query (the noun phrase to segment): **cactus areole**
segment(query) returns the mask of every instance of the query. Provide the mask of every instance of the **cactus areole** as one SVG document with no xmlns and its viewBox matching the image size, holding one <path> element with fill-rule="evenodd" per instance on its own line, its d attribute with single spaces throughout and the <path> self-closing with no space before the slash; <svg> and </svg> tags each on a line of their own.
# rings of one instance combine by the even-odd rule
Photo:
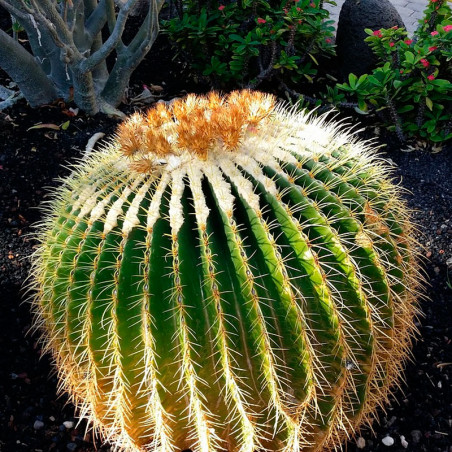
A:
<svg viewBox="0 0 452 452">
<path fill-rule="evenodd" d="M 36 324 L 43 332 L 44 343 L 55 359 L 61 384 L 84 418 L 118 450 L 171 452 L 190 448 L 194 451 L 317 451 L 335 449 L 361 426 L 369 423 L 377 406 L 384 404 L 398 378 L 412 339 L 416 309 L 415 296 L 419 280 L 408 212 L 400 198 L 400 189 L 388 180 L 388 165 L 367 145 L 324 120 L 278 106 L 272 96 L 243 90 L 223 97 L 213 93 L 203 97 L 191 96 L 132 116 L 120 126 L 114 139 L 101 151 L 85 157 L 58 191 L 39 230 L 40 245 L 34 257 L 34 276 Z"/>
</svg>

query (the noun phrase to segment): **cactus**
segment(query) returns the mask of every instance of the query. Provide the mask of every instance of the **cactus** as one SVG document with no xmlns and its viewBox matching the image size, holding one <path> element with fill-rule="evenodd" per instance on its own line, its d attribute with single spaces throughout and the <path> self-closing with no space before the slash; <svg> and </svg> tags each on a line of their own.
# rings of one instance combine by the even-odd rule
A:
<svg viewBox="0 0 452 452">
<path fill-rule="evenodd" d="M 33 260 L 35 325 L 43 331 L 44 348 L 52 353 L 59 373 L 61 390 L 67 391 L 80 413 L 107 440 L 119 450 L 168 452 L 190 448 L 195 451 L 305 451 L 336 450 L 345 439 L 370 422 L 377 407 L 384 405 L 397 381 L 413 335 L 419 277 L 412 226 L 398 187 L 390 182 L 387 163 L 376 156 L 371 144 L 359 141 L 336 125 L 277 104 L 272 96 L 243 90 L 223 97 L 213 93 L 203 97 L 192 96 L 132 116 L 119 126 L 116 136 L 103 150 L 84 157 L 58 191 L 38 232 L 39 246 Z"/>
</svg>

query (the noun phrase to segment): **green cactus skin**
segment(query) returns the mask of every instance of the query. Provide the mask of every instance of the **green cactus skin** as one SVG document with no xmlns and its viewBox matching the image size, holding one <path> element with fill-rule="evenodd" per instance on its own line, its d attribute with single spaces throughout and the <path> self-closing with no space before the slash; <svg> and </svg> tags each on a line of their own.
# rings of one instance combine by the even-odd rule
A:
<svg viewBox="0 0 452 452">
<path fill-rule="evenodd" d="M 67 391 L 82 416 L 119 450 L 170 452 L 189 448 L 196 452 L 265 450 L 294 452 L 336 449 L 362 426 L 370 423 L 377 406 L 383 406 L 399 376 L 413 336 L 419 278 L 409 213 L 400 197 L 401 189 L 390 182 L 387 163 L 376 156 L 369 143 L 363 143 L 324 119 L 286 110 L 279 104 L 252 125 L 239 123 L 241 135 L 236 147 L 225 148 L 226 139 L 208 140 L 209 149 L 178 149 L 173 139 L 171 152 L 155 154 L 151 149 L 126 149 L 137 132 L 143 132 L 142 118 L 135 116 L 123 127 L 132 137 L 117 137 L 105 149 L 83 159 L 58 191 L 39 230 L 40 246 L 33 259 L 36 324 L 43 332 L 44 347 L 54 355 L 62 390 Z M 239 93 L 252 111 L 260 94 Z M 195 130 L 203 130 L 203 121 L 190 114 Z M 234 127 L 217 118 L 222 130 Z M 227 99 L 214 111 L 227 111 Z M 184 121 L 175 114 L 171 127 Z"/>
</svg>

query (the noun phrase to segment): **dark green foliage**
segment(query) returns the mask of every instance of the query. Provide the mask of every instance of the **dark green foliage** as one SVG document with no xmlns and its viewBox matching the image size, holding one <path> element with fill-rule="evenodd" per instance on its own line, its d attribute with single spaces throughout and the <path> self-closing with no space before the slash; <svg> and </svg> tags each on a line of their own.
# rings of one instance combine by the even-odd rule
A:
<svg viewBox="0 0 452 452">
<path fill-rule="evenodd" d="M 254 88 L 265 80 L 280 79 L 290 84 L 306 81 L 312 82 L 317 73 L 318 55 L 332 54 L 332 34 L 334 30 L 332 22 L 327 20 L 329 14 L 323 7 L 323 0 L 285 0 L 203 1 L 185 0 L 179 4 L 176 17 L 164 22 L 164 28 L 178 52 L 189 64 L 195 77 L 207 80 L 213 88 L 249 87 Z"/>
</svg>

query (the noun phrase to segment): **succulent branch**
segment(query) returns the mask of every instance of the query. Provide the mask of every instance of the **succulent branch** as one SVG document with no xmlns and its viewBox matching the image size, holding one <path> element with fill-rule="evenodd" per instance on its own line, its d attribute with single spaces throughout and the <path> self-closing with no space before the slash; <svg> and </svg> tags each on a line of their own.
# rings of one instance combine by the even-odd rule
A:
<svg viewBox="0 0 452 452">
<path fill-rule="evenodd" d="M 28 100 L 32 106 L 37 106 L 50 102 L 57 97 L 56 90 L 39 64 L 30 53 L 25 50 L 23 46 L 2 30 L 0 30 L 0 65 L 9 75 L 13 77 L 22 93 Z M 35 88 L 39 85 L 39 91 Z"/>
<path fill-rule="evenodd" d="M 418 128 L 421 128 L 423 124 L 424 120 L 425 109 L 426 105 L 425 100 L 421 99 L 419 103 L 417 116 L 416 117 L 416 124 Z"/>
<path fill-rule="evenodd" d="M 119 127 L 116 136 L 101 152 L 91 154 L 77 166 L 48 207 L 38 235 L 40 244 L 33 261 L 35 326 L 43 331 L 43 345 L 55 358 L 61 383 L 84 417 L 120 450 L 169 452 L 191 448 L 195 452 L 277 450 L 289 452 L 339 449 L 341 442 L 371 420 L 377 407 L 386 402 L 406 360 L 413 333 L 420 279 L 410 217 L 398 187 L 388 179 L 388 166 L 371 148 L 324 119 L 287 110 L 271 96 L 243 90 L 222 98 L 213 92 L 205 97 L 188 96 L 169 105 L 159 104 L 145 114 L 134 114 Z"/>
<path fill-rule="evenodd" d="M 405 143 L 405 137 L 403 132 L 401 120 L 400 116 L 397 111 L 393 101 L 387 93 L 385 95 L 386 104 L 388 108 L 391 119 L 393 122 L 395 126 L 395 130 L 398 138 L 401 143 Z"/>
</svg>

